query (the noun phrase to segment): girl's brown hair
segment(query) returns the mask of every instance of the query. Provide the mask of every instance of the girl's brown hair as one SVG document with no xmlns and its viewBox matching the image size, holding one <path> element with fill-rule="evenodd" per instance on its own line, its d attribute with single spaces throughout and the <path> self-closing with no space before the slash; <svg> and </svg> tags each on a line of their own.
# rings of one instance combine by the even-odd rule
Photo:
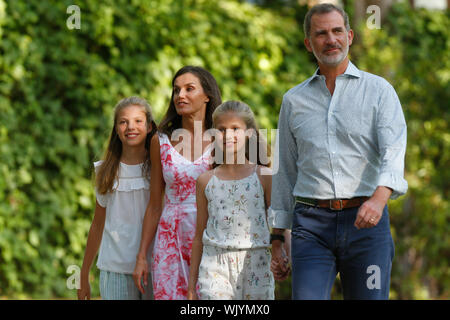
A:
<svg viewBox="0 0 450 320">
<path fill-rule="evenodd" d="M 212 115 L 217 106 L 221 104 L 221 93 L 216 81 L 212 74 L 208 71 L 201 67 L 195 66 L 184 66 L 175 74 L 172 80 L 172 92 L 169 107 L 166 113 L 160 123 L 158 130 L 161 132 L 166 134 L 170 137 L 173 131 L 182 127 L 181 121 L 182 117 L 177 114 L 174 102 L 174 88 L 175 80 L 180 76 L 186 73 L 190 73 L 198 78 L 205 94 L 209 99 L 206 106 L 205 123 L 206 130 L 212 128 Z"/>
<path fill-rule="evenodd" d="M 233 113 L 241 119 L 245 123 L 247 130 L 253 130 L 253 134 L 249 137 L 246 138 L 245 147 L 245 155 L 248 161 L 254 158 L 250 156 L 250 145 L 256 145 L 256 161 L 258 165 L 270 167 L 270 152 L 266 140 L 260 135 L 258 127 L 256 123 L 255 117 L 253 112 L 249 106 L 243 102 L 230 100 L 223 103 L 216 108 L 212 116 L 213 126 L 215 128 L 218 118 L 223 115 L 230 112 Z M 212 169 L 220 165 L 215 160 L 215 154 L 213 154 L 214 161 L 212 165 Z"/>
<path fill-rule="evenodd" d="M 157 128 L 152 115 L 150 106 L 146 100 L 136 96 L 132 96 L 121 100 L 120 100 L 115 107 L 114 114 L 114 124 L 111 132 L 107 149 L 105 152 L 102 163 L 98 169 L 95 182 L 97 190 L 100 194 L 105 194 L 113 191 L 114 182 L 118 177 L 118 173 L 122 151 L 122 143 L 117 133 L 116 127 L 117 123 L 117 118 L 122 110 L 130 106 L 141 106 L 146 116 L 147 127 L 151 125 L 151 130 L 147 135 L 145 142 L 145 148 L 146 150 L 144 162 L 142 169 L 143 176 L 149 179 L 150 177 L 150 145 L 151 139 Z"/>
</svg>

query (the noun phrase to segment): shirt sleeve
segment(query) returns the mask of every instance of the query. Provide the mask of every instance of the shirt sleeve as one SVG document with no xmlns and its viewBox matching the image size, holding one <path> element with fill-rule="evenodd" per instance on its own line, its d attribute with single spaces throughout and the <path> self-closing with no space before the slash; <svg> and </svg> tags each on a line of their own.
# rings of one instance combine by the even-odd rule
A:
<svg viewBox="0 0 450 320">
<path fill-rule="evenodd" d="M 101 194 L 97 191 L 97 187 L 95 190 L 96 194 L 96 199 L 98 203 L 101 207 L 106 208 L 107 204 L 107 195 L 105 194 Z"/>
<path fill-rule="evenodd" d="M 275 152 L 274 153 L 274 161 L 271 196 L 271 206 L 269 209 L 269 223 L 272 228 L 290 229 L 292 225 L 292 217 L 295 204 L 295 198 L 293 195 L 293 190 L 295 186 L 297 178 L 297 164 L 298 152 L 295 138 L 292 133 L 290 127 L 289 118 L 291 106 L 285 96 L 282 103 L 279 118 Z"/>
<path fill-rule="evenodd" d="M 106 208 L 107 204 L 107 200 L 108 196 L 107 194 L 100 194 L 97 189 L 96 187 L 95 189 L 96 199 L 98 203 L 101 207 Z M 97 172 L 99 168 L 102 163 L 102 161 L 98 161 L 94 163 L 95 174 Z"/>
<path fill-rule="evenodd" d="M 407 133 L 406 123 L 399 99 L 393 87 L 388 83 L 381 96 L 381 100 L 379 104 L 380 108 L 378 112 L 377 128 L 378 142 L 378 146 L 381 158 L 381 164 L 378 182 L 377 186 L 385 186 L 391 188 L 393 192 L 390 199 L 394 199 L 406 193 L 408 188 L 408 184 L 404 177 L 404 162 L 406 149 Z"/>
</svg>

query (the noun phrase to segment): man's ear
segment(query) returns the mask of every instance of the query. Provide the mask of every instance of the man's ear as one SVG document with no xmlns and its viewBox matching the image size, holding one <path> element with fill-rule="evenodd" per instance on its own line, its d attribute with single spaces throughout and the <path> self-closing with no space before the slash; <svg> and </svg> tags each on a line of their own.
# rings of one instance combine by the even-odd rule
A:
<svg viewBox="0 0 450 320">
<path fill-rule="evenodd" d="M 348 45 L 351 46 L 354 38 L 354 33 L 352 29 L 351 28 L 348 32 Z"/>
<path fill-rule="evenodd" d="M 305 38 L 304 41 L 305 46 L 309 52 L 312 52 L 312 47 L 311 47 L 309 38 Z"/>
</svg>

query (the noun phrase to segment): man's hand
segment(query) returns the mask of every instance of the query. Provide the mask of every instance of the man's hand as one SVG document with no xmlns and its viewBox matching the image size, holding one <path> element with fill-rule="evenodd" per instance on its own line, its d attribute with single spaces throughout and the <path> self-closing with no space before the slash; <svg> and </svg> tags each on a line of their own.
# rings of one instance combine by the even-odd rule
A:
<svg viewBox="0 0 450 320">
<path fill-rule="evenodd" d="M 273 273 L 275 280 L 282 281 L 286 279 L 289 275 L 290 271 L 289 263 L 289 259 L 286 254 L 285 245 L 281 240 L 274 240 L 272 243 L 272 255 L 271 266 L 270 268 Z M 273 229 L 273 233 L 281 235 L 287 233 L 282 229 Z M 290 232 L 287 236 L 286 240 L 290 242 Z"/>
<path fill-rule="evenodd" d="M 390 188 L 379 186 L 371 197 L 361 205 L 358 211 L 356 219 L 354 225 L 357 229 L 366 228 L 371 228 L 377 225 L 381 219 L 383 212 L 383 210 L 392 192 Z"/>
<path fill-rule="evenodd" d="M 279 281 L 283 281 L 289 276 L 290 270 L 289 264 L 289 260 L 282 245 L 281 241 L 277 240 L 272 243 L 272 255 L 271 266 L 270 268 L 273 273 L 275 280 Z"/>
</svg>

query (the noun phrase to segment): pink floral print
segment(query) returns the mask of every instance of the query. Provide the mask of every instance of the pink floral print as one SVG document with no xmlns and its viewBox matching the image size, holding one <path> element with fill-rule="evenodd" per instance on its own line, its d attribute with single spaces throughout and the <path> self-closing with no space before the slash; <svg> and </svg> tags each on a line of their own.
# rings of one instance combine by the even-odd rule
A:
<svg viewBox="0 0 450 320">
<path fill-rule="evenodd" d="M 201 157 L 193 162 L 189 161 L 176 151 L 166 134 L 160 134 L 160 152 L 163 175 L 166 184 L 164 207 L 158 227 L 152 257 L 152 276 L 154 295 L 155 300 L 186 300 L 190 264 L 191 248 L 196 226 L 196 194 L 195 185 L 197 177 L 202 173 L 210 169 L 211 148 L 207 149 Z"/>
</svg>

